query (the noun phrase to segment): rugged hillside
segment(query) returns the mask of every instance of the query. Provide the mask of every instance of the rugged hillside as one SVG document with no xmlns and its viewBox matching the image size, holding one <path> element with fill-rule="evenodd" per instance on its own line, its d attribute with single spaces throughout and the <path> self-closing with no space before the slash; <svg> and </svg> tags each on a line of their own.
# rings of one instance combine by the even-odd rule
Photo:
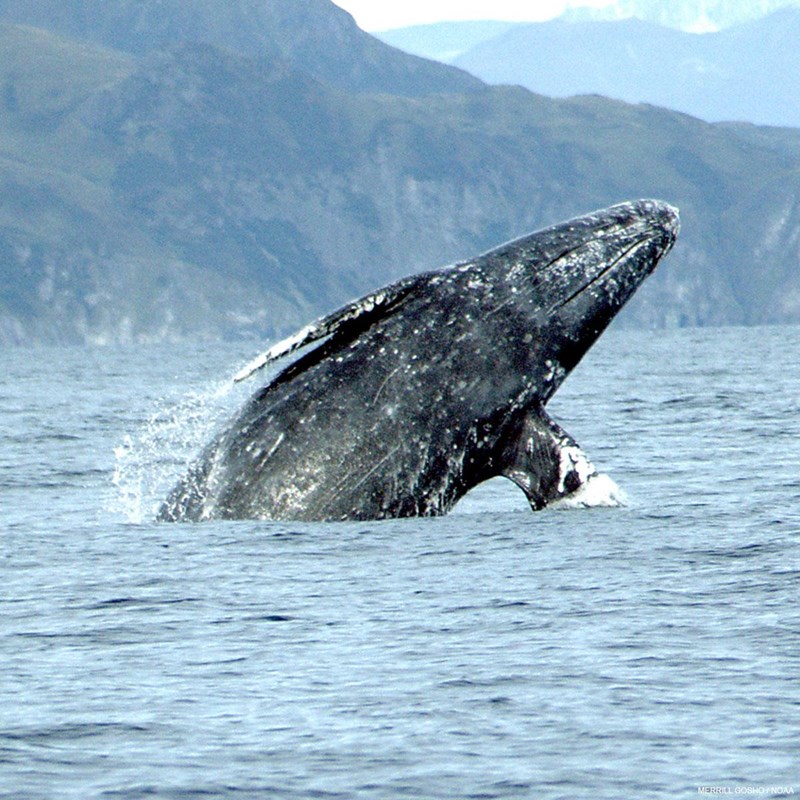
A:
<svg viewBox="0 0 800 800">
<path fill-rule="evenodd" d="M 445 69 L 421 59 L 408 57 L 358 29 L 349 15 L 328 0 L 0 0 L 0 21 L 38 27 L 72 38 L 139 55 L 171 47 L 182 42 L 208 44 L 243 55 L 286 60 L 310 75 L 350 91 L 369 91 L 408 95 L 476 89 L 480 82 L 457 69 Z"/>
<path fill-rule="evenodd" d="M 628 198 L 658 195 L 683 207 L 684 231 L 677 250 L 631 306 L 628 323 L 658 325 L 800 321 L 800 206 L 800 133 L 707 123 L 647 106 L 633 106 L 592 97 L 557 102 L 514 88 L 469 87 L 469 91 L 409 94 L 355 92 L 321 79 L 290 57 L 291 46 L 256 58 L 209 44 L 179 43 L 138 54 L 122 53 L 29 28 L 3 25 L 0 36 L 0 340 L 109 342 L 191 337 L 274 336 L 355 295 L 401 275 L 472 255 L 502 240 L 580 212 Z M 354 74 L 365 67 L 352 53 Z M 298 22 L 297 38 L 309 34 Z"/>
</svg>

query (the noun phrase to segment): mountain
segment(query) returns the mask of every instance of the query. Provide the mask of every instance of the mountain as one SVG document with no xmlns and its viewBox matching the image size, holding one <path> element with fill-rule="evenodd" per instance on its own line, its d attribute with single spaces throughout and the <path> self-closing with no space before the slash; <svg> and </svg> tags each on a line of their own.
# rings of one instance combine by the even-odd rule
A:
<svg viewBox="0 0 800 800">
<path fill-rule="evenodd" d="M 476 80 L 454 68 L 445 70 L 422 59 L 411 59 L 358 29 L 351 16 L 328 0 L 0 0 L 0 21 L 38 27 L 70 38 L 136 55 L 157 51 L 181 42 L 209 44 L 241 55 L 282 59 L 301 66 L 304 73 L 349 91 L 388 92 L 394 94 L 420 95 L 445 91 L 469 91 L 480 86 Z"/>
<path fill-rule="evenodd" d="M 661 0 L 620 0 L 602 5 L 582 5 L 580 0 L 575 0 L 559 18 L 558 22 L 571 23 L 608 22 L 634 19 L 683 32 L 695 34 L 709 33 L 759 20 L 783 8 L 800 8 L 800 0 L 682 0 L 666 3 Z M 445 63 L 453 63 L 456 59 L 484 42 L 489 42 L 514 28 L 525 27 L 527 23 L 492 20 L 468 21 L 456 20 L 391 29 L 374 33 L 380 40 L 408 53 Z"/>
<path fill-rule="evenodd" d="M 319 64 L 296 45 L 344 24 L 355 41 L 368 38 L 330 4 L 308 4 L 308 14 L 289 26 L 259 55 L 190 38 L 135 51 L 15 24 L 0 24 L 0 338 L 1 342 L 112 342 L 278 336 L 348 299 L 408 273 L 462 259 L 529 230 L 623 199 L 660 196 L 682 208 L 683 234 L 668 264 L 649 281 L 627 312 L 627 324 L 652 326 L 800 321 L 800 131 L 714 124 L 646 105 L 634 106 L 593 96 L 555 101 L 515 87 L 490 87 L 432 63 L 389 50 L 391 70 L 404 79 L 398 92 L 365 90 L 373 44 L 340 49 L 332 32 L 330 59 L 344 62 L 340 73 L 324 81 Z M 61 0 L 77 20 L 88 2 Z M 141 4 L 105 0 L 108 14 Z M 235 4 L 219 2 L 220 14 Z M 278 1 L 258 4 L 280 10 Z"/>
<path fill-rule="evenodd" d="M 800 82 L 800 8 L 787 8 L 762 19 L 715 33 L 691 34 L 632 19 L 615 22 L 572 22 L 558 21 L 517 26 L 466 51 L 452 62 L 490 83 L 513 83 L 556 98 L 593 92 L 629 102 L 647 102 L 687 113 L 709 121 L 742 120 L 759 124 L 800 127 L 800 106 L 794 102 Z"/>
</svg>

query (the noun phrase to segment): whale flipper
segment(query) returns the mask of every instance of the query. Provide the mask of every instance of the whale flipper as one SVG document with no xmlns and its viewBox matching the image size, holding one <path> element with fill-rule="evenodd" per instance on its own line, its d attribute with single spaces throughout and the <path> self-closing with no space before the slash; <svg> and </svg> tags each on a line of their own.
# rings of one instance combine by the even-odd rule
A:
<svg viewBox="0 0 800 800">
<path fill-rule="evenodd" d="M 541 406 L 529 411 L 525 417 L 518 437 L 507 452 L 507 465 L 500 473 L 514 482 L 524 491 L 533 510 L 540 510 L 552 503 L 574 494 L 592 478 L 597 476 L 597 471 L 575 440 L 550 417 Z"/>
<path fill-rule="evenodd" d="M 280 341 L 248 363 L 233 378 L 234 383 L 245 380 L 267 365 L 316 341 L 335 334 L 347 335 L 348 331 L 352 330 L 353 335 L 368 327 L 374 316 L 384 314 L 403 300 L 411 290 L 427 281 L 428 273 L 406 278 L 346 305 L 339 309 L 311 323 L 290 336 Z"/>
</svg>

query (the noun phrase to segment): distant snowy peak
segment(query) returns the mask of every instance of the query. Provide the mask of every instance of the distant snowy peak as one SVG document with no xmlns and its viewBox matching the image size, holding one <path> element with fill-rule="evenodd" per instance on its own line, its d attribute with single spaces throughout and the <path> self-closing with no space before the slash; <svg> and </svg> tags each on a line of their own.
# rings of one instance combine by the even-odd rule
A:
<svg viewBox="0 0 800 800">
<path fill-rule="evenodd" d="M 615 0 L 602 6 L 586 5 L 587 0 L 573 0 L 563 18 L 569 21 L 619 20 L 633 17 L 690 33 L 706 33 L 719 31 L 739 24 L 759 19 L 779 9 L 790 6 L 800 7 L 800 0 L 676 0 L 666 3 L 661 0 Z"/>
<path fill-rule="evenodd" d="M 785 8 L 800 9 L 800 0 L 677 0 L 667 3 L 662 0 L 613 0 L 602 5 L 602 0 L 570 0 L 568 9 L 558 20 L 564 22 L 575 23 L 621 21 L 633 18 L 682 32 L 697 34 L 712 33 L 759 20 Z M 456 63 L 460 57 L 481 44 L 501 36 L 515 28 L 521 28 L 532 23 L 491 20 L 468 20 L 424 24 L 378 32 L 373 34 L 385 43 L 409 53 L 445 63 Z"/>
<path fill-rule="evenodd" d="M 733 121 L 800 128 L 800 109 L 794 101 L 800 81 L 800 7 L 784 8 L 760 19 L 701 36 L 632 17 L 615 21 L 573 21 L 557 20 L 514 27 L 502 35 L 475 46 L 451 62 L 488 83 L 521 85 L 536 93 L 554 97 L 596 94 L 632 103 L 643 102 L 686 113 L 710 122 Z"/>
</svg>

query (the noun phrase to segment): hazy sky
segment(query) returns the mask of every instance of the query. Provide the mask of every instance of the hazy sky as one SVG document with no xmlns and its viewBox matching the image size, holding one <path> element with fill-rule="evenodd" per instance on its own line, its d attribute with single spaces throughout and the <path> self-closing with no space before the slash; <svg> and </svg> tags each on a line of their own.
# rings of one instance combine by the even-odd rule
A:
<svg viewBox="0 0 800 800">
<path fill-rule="evenodd" d="M 351 13 L 360 27 L 365 30 L 374 31 L 417 24 L 448 20 L 486 19 L 516 21 L 539 21 L 557 16 L 569 5 L 606 5 L 610 0 L 582 0 L 571 3 L 567 0 L 333 0 L 337 5 Z"/>
</svg>

